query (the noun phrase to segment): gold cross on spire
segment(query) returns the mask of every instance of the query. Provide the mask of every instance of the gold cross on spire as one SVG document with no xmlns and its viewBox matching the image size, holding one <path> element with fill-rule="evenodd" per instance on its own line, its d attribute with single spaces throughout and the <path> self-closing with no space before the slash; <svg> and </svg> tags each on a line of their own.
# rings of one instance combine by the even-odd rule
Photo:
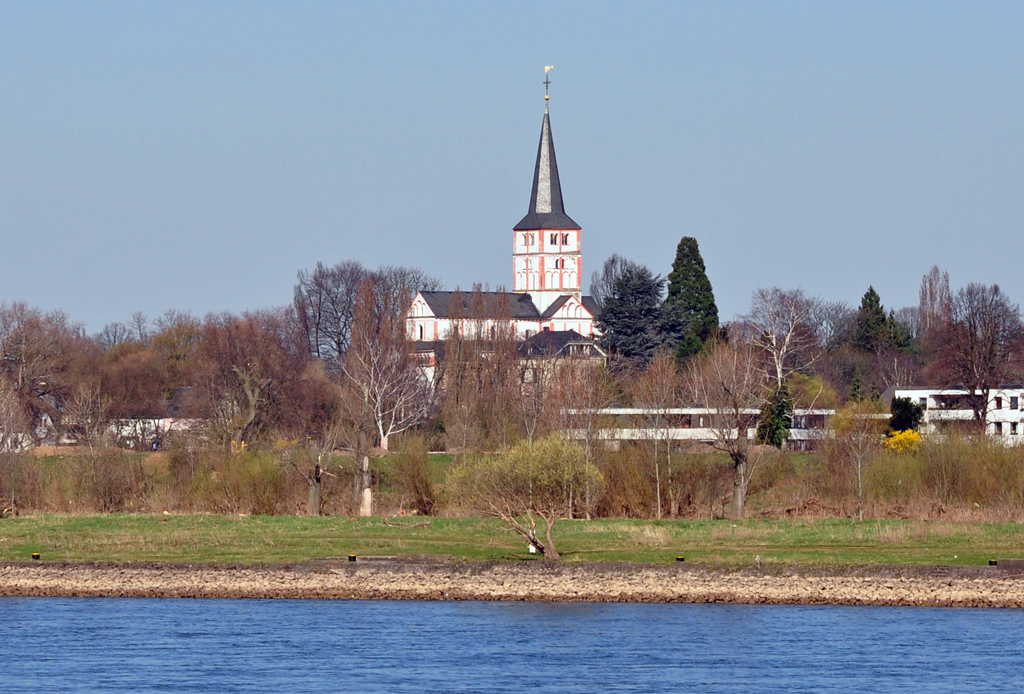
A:
<svg viewBox="0 0 1024 694">
<path fill-rule="evenodd" d="M 548 76 L 548 72 L 555 67 L 552 65 L 548 65 L 544 67 L 545 73 L 545 80 L 543 84 L 545 85 L 545 101 L 549 100 L 549 85 L 551 84 L 550 80 Z"/>
</svg>

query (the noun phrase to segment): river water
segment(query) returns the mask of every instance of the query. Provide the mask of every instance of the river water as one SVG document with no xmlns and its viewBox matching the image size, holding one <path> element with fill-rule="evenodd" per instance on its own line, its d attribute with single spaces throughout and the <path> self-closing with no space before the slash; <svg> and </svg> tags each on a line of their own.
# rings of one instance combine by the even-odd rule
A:
<svg viewBox="0 0 1024 694">
<path fill-rule="evenodd" d="M 924 608 L 632 604 L 244 600 L 0 598 L 0 690 L 5 692 L 108 691 L 155 692 L 623 692 L 1018 692 L 1024 690 L 1024 611 Z"/>
</svg>

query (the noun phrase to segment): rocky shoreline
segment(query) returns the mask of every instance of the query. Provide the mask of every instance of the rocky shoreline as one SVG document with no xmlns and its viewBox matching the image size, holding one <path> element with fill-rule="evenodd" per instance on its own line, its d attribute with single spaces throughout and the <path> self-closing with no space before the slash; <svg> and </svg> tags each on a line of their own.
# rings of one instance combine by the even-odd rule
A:
<svg viewBox="0 0 1024 694">
<path fill-rule="evenodd" d="M 1024 575 L 987 567 L 865 567 L 850 569 L 816 570 L 779 568 L 728 570 L 676 565 L 603 564 L 545 564 L 538 562 L 479 563 L 422 563 L 395 561 L 370 564 L 326 561 L 302 565 L 274 567 L 241 567 L 38 563 L 0 565 L 0 596 L 37 596 L 346 599 L 485 600 L 560 602 L 656 602 L 991 607 L 1024 607 Z"/>
</svg>

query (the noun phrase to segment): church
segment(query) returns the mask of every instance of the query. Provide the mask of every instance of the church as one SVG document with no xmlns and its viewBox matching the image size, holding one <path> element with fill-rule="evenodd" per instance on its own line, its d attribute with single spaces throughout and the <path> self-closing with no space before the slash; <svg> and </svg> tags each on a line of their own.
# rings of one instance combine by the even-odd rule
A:
<svg viewBox="0 0 1024 694">
<path fill-rule="evenodd" d="M 484 321 L 485 334 L 490 334 L 496 322 L 511 321 L 520 340 L 545 332 L 572 332 L 590 341 L 600 333 L 593 324 L 599 310 L 595 301 L 581 292 L 583 272 L 581 249 L 581 227 L 565 213 L 561 191 L 546 95 L 546 100 L 529 208 L 525 217 L 513 227 L 513 279 L 511 292 L 484 292 L 482 307 L 475 307 L 473 318 Z M 419 353 L 432 352 L 432 345 L 447 338 L 454 325 L 463 330 L 462 323 L 456 319 L 470 317 L 470 291 L 420 291 L 413 299 L 407 317 L 409 337 L 415 342 Z M 462 305 L 453 306 L 453 298 Z"/>
</svg>

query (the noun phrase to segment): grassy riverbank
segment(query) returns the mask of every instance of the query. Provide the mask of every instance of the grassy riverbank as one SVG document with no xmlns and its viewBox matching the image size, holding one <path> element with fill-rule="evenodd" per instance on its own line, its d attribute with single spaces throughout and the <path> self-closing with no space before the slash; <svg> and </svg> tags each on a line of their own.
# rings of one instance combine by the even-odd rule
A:
<svg viewBox="0 0 1024 694">
<path fill-rule="evenodd" d="M 530 558 L 524 542 L 494 519 L 460 518 L 384 518 L 127 514 L 81 515 L 40 514 L 0 520 L 0 561 L 25 561 L 38 551 L 46 561 L 155 562 L 254 565 L 298 562 L 349 555 L 436 554 L 475 560 L 509 560 Z M 671 562 L 680 554 L 689 562 L 727 566 L 751 565 L 759 555 L 763 564 L 825 566 L 889 564 L 940 564 L 985 565 L 989 559 L 1024 555 L 1024 524 L 894 520 L 779 519 L 742 521 L 650 521 L 605 519 L 590 521 L 562 521 L 556 528 L 556 542 L 566 562 L 600 561 Z"/>
</svg>

